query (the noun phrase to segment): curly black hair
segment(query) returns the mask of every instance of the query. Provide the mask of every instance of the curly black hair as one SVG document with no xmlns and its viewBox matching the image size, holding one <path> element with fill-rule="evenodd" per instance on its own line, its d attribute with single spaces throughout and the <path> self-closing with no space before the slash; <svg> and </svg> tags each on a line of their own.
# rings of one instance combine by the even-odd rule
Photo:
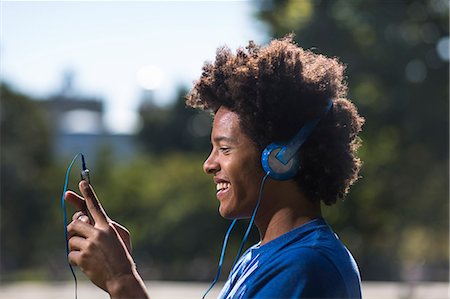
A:
<svg viewBox="0 0 450 299">
<path fill-rule="evenodd" d="M 354 104 L 347 99 L 347 86 L 344 80 L 345 66 L 335 58 L 330 58 L 303 49 L 294 43 L 292 35 L 271 41 L 269 45 L 262 47 L 250 41 L 246 48 L 239 48 L 235 54 L 227 47 L 218 48 L 215 63 L 206 62 L 201 76 L 187 96 L 186 105 L 215 113 L 222 105 L 239 115 L 241 128 L 261 151 L 272 142 L 286 142 L 294 136 L 306 122 L 318 117 L 322 118 L 318 125 L 298 152 L 301 168 L 295 179 L 303 192 L 310 200 L 321 200 L 328 205 L 335 203 L 338 198 L 343 198 L 348 192 L 349 188 L 358 178 L 358 173 L 362 164 L 356 153 L 361 143 L 357 135 L 361 130 L 364 120 L 359 114 Z M 327 113 L 325 108 L 329 99 L 333 100 L 333 110 Z"/>
</svg>

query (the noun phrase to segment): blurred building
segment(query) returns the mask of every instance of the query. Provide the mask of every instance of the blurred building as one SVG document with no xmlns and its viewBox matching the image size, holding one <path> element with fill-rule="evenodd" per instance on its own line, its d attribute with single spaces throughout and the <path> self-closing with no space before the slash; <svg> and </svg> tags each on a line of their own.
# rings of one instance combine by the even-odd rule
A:
<svg viewBox="0 0 450 299">
<path fill-rule="evenodd" d="M 46 114 L 50 128 L 54 138 L 53 151 L 54 155 L 58 158 L 69 158 L 80 152 L 84 153 L 87 157 L 89 161 L 95 161 L 99 154 L 109 151 L 113 156 L 123 158 L 128 158 L 137 152 L 137 147 L 134 135 L 126 134 L 112 134 L 107 131 L 104 125 L 104 105 L 102 100 L 98 98 L 78 94 L 74 91 L 73 84 L 74 74 L 68 71 L 64 76 L 63 82 L 61 90 L 54 95 L 45 100 L 39 102 Z"/>
</svg>

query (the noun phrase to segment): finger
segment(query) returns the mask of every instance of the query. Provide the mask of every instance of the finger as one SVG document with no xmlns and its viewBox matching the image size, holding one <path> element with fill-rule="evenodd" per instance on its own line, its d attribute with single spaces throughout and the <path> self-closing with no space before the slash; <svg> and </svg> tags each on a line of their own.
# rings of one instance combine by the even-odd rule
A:
<svg viewBox="0 0 450 299">
<path fill-rule="evenodd" d="M 73 214 L 72 219 L 72 221 L 78 220 L 79 217 L 85 214 L 81 211 L 77 211 L 77 212 Z"/>
<path fill-rule="evenodd" d="M 75 236 L 84 237 L 82 238 L 87 238 L 94 237 L 98 230 L 91 225 L 78 220 L 75 220 L 70 223 L 67 227 L 68 237 L 69 239 Z"/>
<path fill-rule="evenodd" d="M 85 223 L 89 224 L 91 223 L 89 217 L 86 215 L 81 215 L 76 219 L 78 220 Z"/>
<path fill-rule="evenodd" d="M 72 215 L 72 219 L 73 221 L 77 220 L 90 224 L 91 222 L 89 218 L 84 212 L 80 211 L 77 212 Z"/>
<path fill-rule="evenodd" d="M 80 237 L 76 236 L 74 236 L 70 238 L 68 243 L 69 247 L 69 251 L 80 251 L 87 247 L 87 242 L 85 238 Z"/>
<path fill-rule="evenodd" d="M 74 192 L 70 191 L 67 191 L 65 195 L 65 200 L 72 204 L 75 208 L 87 214 L 87 210 L 86 203 L 83 197 L 80 196 Z"/>
<path fill-rule="evenodd" d="M 81 258 L 81 252 L 79 251 L 71 251 L 68 256 L 68 260 L 69 262 L 72 266 L 78 266 L 80 262 Z"/>
<path fill-rule="evenodd" d="M 108 224 L 106 212 L 105 212 L 97 198 L 93 189 L 92 188 L 86 181 L 82 180 L 79 185 L 80 190 L 85 200 L 87 207 L 95 222 L 97 225 L 97 223 L 103 225 Z"/>
</svg>

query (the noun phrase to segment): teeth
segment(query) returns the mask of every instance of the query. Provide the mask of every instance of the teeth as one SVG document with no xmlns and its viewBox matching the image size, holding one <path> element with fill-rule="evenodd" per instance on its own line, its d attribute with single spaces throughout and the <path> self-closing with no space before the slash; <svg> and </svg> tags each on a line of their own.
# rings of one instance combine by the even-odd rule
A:
<svg viewBox="0 0 450 299">
<path fill-rule="evenodd" d="M 230 183 L 218 183 L 216 186 L 216 190 L 219 191 L 227 189 L 230 187 Z"/>
</svg>

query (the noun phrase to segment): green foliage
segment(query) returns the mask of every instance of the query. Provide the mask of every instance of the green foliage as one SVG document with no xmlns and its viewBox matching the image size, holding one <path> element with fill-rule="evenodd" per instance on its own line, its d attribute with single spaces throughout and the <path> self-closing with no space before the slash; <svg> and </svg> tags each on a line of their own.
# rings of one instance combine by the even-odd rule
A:
<svg viewBox="0 0 450 299">
<path fill-rule="evenodd" d="M 448 3 L 444 1 L 350 1 L 275 0 L 254 2 L 260 9 L 259 17 L 269 25 L 272 35 L 278 37 L 293 31 L 300 46 L 341 58 L 348 66 L 349 97 L 355 102 L 366 119 L 360 155 L 364 161 L 361 178 L 352 189 L 348 198 L 334 206 L 325 208 L 325 216 L 358 259 L 363 279 L 448 279 L 448 62 L 439 59 L 436 45 L 440 38 L 448 35 Z M 175 104 L 164 108 L 149 106 L 141 110 L 144 123 L 138 138 L 146 151 L 144 156 L 137 156 L 124 161 L 115 159 L 108 148 L 99 149 L 98 161 L 89 165 L 93 185 L 108 214 L 131 230 L 135 257 L 140 271 L 146 279 L 209 279 L 213 277 L 222 240 L 228 223 L 218 215 L 213 181 L 200 169 L 209 148 L 210 116 L 185 108 L 183 97 L 186 91 L 181 88 Z M 66 264 L 60 201 L 66 167 L 70 161 L 57 161 L 50 150 L 51 136 L 41 112 L 32 100 L 1 85 L 1 250 L 2 279 L 23 278 L 71 279 Z M 231 263 L 246 224 L 241 224 L 231 238 L 226 263 Z M 76 191 L 79 174 L 74 168 L 70 181 L 70 188 Z"/>
<path fill-rule="evenodd" d="M 228 223 L 218 215 L 218 204 L 215 194 L 215 186 L 211 178 L 203 173 L 202 164 L 207 154 L 207 150 L 184 152 L 181 144 L 160 142 L 160 149 L 123 160 L 117 159 L 109 147 L 99 148 L 98 159 L 88 163 L 91 174 L 91 181 L 98 196 L 110 217 L 125 225 L 131 232 L 135 257 L 141 273 L 147 279 L 175 279 L 208 280 L 213 277 L 222 239 Z M 15 93 L 5 86 L 2 89 L 2 126 L 1 193 L 2 215 L 1 229 L 2 237 L 2 280 L 30 279 L 37 280 L 71 279 L 67 264 L 63 231 L 63 217 L 61 207 L 61 196 L 66 170 L 70 160 L 62 161 L 53 156 L 50 147 L 51 137 L 42 113 L 34 101 L 26 96 Z M 190 111 L 184 114 L 185 109 L 180 100 L 175 106 L 165 109 L 169 120 L 177 119 L 177 129 L 166 120 L 163 124 L 164 128 L 170 127 L 175 137 L 189 126 L 190 117 L 198 115 Z M 76 161 L 69 179 L 69 189 L 78 192 L 79 170 L 79 161 Z M 203 115 L 200 124 L 208 122 L 205 128 L 196 128 L 201 131 L 209 130 L 210 117 Z M 239 237 L 231 240 L 229 248 L 237 252 Z M 68 222 L 76 209 L 67 204 Z M 238 227 L 237 232 L 242 234 L 244 227 Z M 190 134 L 188 130 L 181 134 Z"/>
<path fill-rule="evenodd" d="M 48 170 L 50 142 L 49 130 L 42 114 L 35 103 L 25 96 L 15 92 L 3 83 L 0 87 L 1 93 L 1 170 L 0 192 L 1 204 L 1 266 L 3 270 L 17 269 L 36 262 L 34 252 L 37 248 L 37 241 L 35 236 L 39 234 L 40 229 L 39 224 L 43 223 L 47 215 L 45 194 L 48 186 L 45 180 L 45 175 Z"/>
<path fill-rule="evenodd" d="M 325 210 L 326 217 L 357 257 L 364 279 L 448 279 L 448 100 L 448 61 L 439 58 L 437 45 L 443 36 L 448 38 L 448 2 L 436 0 L 424 1 L 309 1 L 285 0 L 254 3 L 259 6 L 259 17 L 268 25 L 273 36 L 277 38 L 294 31 L 298 45 L 327 55 L 339 57 L 347 66 L 349 98 L 355 102 L 366 120 L 362 136 L 363 142 L 360 155 L 365 163 L 361 173 L 362 177 L 352 189 L 346 201 Z M 418 276 L 411 269 L 421 269 Z"/>
</svg>

